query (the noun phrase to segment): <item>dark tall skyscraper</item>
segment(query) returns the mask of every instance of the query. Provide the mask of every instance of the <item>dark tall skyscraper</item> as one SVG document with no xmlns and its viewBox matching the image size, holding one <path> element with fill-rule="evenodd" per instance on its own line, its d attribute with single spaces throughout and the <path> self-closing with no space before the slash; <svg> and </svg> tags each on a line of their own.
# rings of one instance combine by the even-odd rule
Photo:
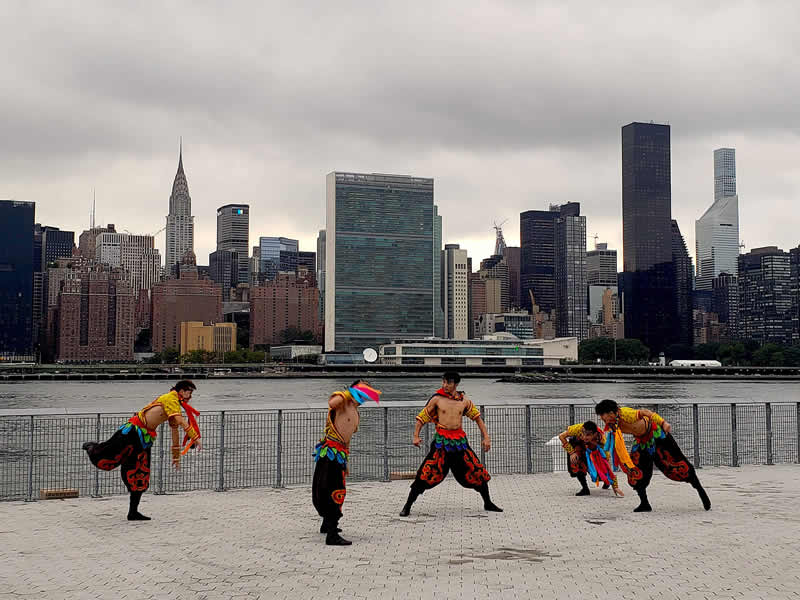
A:
<svg viewBox="0 0 800 600">
<path fill-rule="evenodd" d="M 677 328 L 677 343 L 689 346 L 693 346 L 693 327 L 692 276 L 693 272 L 692 261 L 677 222 L 673 219 L 671 223 L 672 231 L 672 254 L 675 273 L 675 282 L 674 295 L 676 304 Z"/>
<path fill-rule="evenodd" d="M 230 204 L 220 207 L 217 211 L 217 251 L 232 250 L 238 252 L 238 264 L 237 283 L 249 283 L 249 263 L 248 259 L 249 245 L 249 204 Z"/>
<path fill-rule="evenodd" d="M 32 312 L 34 268 L 34 220 L 35 204 L 31 202 L 21 202 L 3 199 L 0 203 L 0 277 L 0 357 L 9 358 L 29 357 L 32 353 L 33 343 Z"/>
<path fill-rule="evenodd" d="M 209 272 L 211 279 L 222 287 L 223 302 L 230 301 L 230 288 L 235 288 L 239 280 L 240 266 L 240 261 L 238 251 L 231 249 L 225 250 L 217 250 L 209 255 Z"/>
<path fill-rule="evenodd" d="M 640 339 L 656 355 L 677 340 L 676 314 L 674 297 L 675 271 L 672 258 L 670 130 L 669 126 L 650 123 L 632 123 L 622 128 L 622 183 L 623 229 L 624 310 L 626 337 Z"/>
<path fill-rule="evenodd" d="M 512 308 L 520 308 L 522 305 L 521 282 L 521 247 L 516 247 L 506 246 L 503 250 L 503 256 L 508 264 L 509 272 L 509 303 Z"/>
<path fill-rule="evenodd" d="M 536 303 L 543 312 L 554 310 L 556 301 L 554 238 L 556 221 L 560 212 L 535 210 L 520 213 L 520 229 L 521 251 L 520 278 L 522 307 L 532 309 L 531 292 Z"/>
<path fill-rule="evenodd" d="M 56 227 L 46 226 L 41 228 L 41 242 L 42 246 L 41 255 L 42 264 L 34 267 L 44 271 L 47 265 L 54 262 L 58 258 L 71 258 L 74 245 L 74 232 L 70 231 L 63 231 Z"/>
</svg>

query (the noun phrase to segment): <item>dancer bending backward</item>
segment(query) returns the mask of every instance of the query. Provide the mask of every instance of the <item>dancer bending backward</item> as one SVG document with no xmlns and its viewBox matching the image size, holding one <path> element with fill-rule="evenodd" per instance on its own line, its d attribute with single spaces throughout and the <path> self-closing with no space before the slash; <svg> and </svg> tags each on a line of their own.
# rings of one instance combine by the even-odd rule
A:
<svg viewBox="0 0 800 600">
<path fill-rule="evenodd" d="M 371 387 L 363 380 L 357 380 L 346 390 L 334 392 L 330 397 L 328 403 L 329 407 L 323 437 L 316 446 L 313 455 L 316 463 L 312 485 L 312 499 L 314 507 L 323 520 L 319 533 L 326 533 L 326 545 L 349 545 L 353 543 L 339 536 L 338 522 L 342 516 L 342 507 L 346 493 L 346 477 L 348 473 L 349 443 L 358 428 L 360 417 L 357 408 L 367 400 L 374 400 L 377 404 L 381 392 Z"/>
<path fill-rule="evenodd" d="M 422 441 L 419 435 L 423 426 L 431 421 L 435 424 L 436 430 L 429 452 L 420 467 L 414 480 L 406 503 L 399 516 L 408 516 L 412 505 L 419 495 L 439 484 L 451 470 L 457 481 L 464 487 L 474 489 L 480 493 L 484 502 L 484 509 L 488 511 L 503 512 L 491 501 L 487 482 L 492 478 L 469 445 L 465 433 L 462 428 L 462 418 L 465 416 L 475 421 L 482 434 L 482 449 L 489 452 L 491 445 L 489 434 L 477 408 L 461 391 L 455 391 L 461 377 L 455 372 L 446 372 L 443 377 L 442 386 L 431 398 L 416 418 L 413 441 L 414 445 L 419 447 Z"/>
<path fill-rule="evenodd" d="M 603 489 L 613 488 L 615 495 L 623 497 L 623 493 L 619 488 L 617 478 L 613 470 L 615 456 L 603 433 L 593 421 L 586 421 L 585 423 L 572 425 L 558 436 L 568 456 L 568 469 L 571 477 L 577 478 L 581 485 L 581 490 L 574 495 L 579 496 L 586 496 L 590 494 L 586 476 L 590 474 L 592 479 L 596 484 L 603 483 Z"/>
<path fill-rule="evenodd" d="M 674 481 L 690 483 L 696 490 L 706 511 L 711 509 L 711 503 L 697 476 L 694 468 L 684 455 L 671 433 L 671 425 L 656 413 L 649 410 L 618 406 L 616 402 L 606 399 L 596 405 L 595 412 L 604 422 L 606 431 L 619 431 L 633 435 L 636 440 L 629 453 L 634 467 L 622 466 L 623 470 L 627 473 L 629 485 L 637 491 L 641 503 L 633 512 L 648 512 L 652 510 L 646 491 L 651 480 L 654 463 L 665 476 Z"/>
<path fill-rule="evenodd" d="M 156 429 L 167 420 L 172 430 L 172 462 L 175 468 L 179 469 L 181 456 L 193 446 L 200 450 L 200 434 L 196 419 L 199 414 L 188 402 L 196 388 L 195 384 L 188 380 L 181 380 L 169 392 L 159 397 L 133 416 L 104 443 L 86 442 L 82 446 L 95 466 L 102 470 L 112 470 L 117 467 L 121 467 L 122 479 L 130 494 L 130 503 L 127 519 L 132 521 L 151 520 L 137 511 L 142 494 L 149 488 L 151 447 L 157 435 Z M 185 430 L 183 451 L 181 448 L 178 427 Z M 187 414 L 185 419 L 181 412 L 182 407 Z"/>
</svg>

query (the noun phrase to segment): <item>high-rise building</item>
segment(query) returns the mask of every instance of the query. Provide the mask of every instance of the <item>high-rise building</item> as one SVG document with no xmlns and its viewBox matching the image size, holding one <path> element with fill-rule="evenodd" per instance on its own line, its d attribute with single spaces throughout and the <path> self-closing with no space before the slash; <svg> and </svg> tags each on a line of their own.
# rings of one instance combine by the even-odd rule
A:
<svg viewBox="0 0 800 600">
<path fill-rule="evenodd" d="M 169 201 L 169 213 L 166 218 L 166 242 L 165 269 L 168 277 L 173 276 L 177 271 L 183 256 L 189 251 L 194 252 L 194 218 L 191 214 L 191 198 L 189 192 L 187 180 L 182 162 L 182 145 L 181 145 L 178 167 Z"/>
<path fill-rule="evenodd" d="M 321 326 L 318 307 L 319 299 L 318 289 L 313 285 L 313 277 L 299 277 L 293 273 L 279 273 L 275 278 L 253 289 L 250 296 L 250 347 L 253 348 L 257 345 L 279 344 L 283 342 L 284 332 L 293 328 L 300 333 L 311 331 L 318 340 L 321 334 Z"/>
<path fill-rule="evenodd" d="M 96 239 L 99 234 L 106 233 L 116 233 L 115 226 L 114 224 L 109 224 L 105 227 L 90 227 L 90 229 L 83 231 L 79 237 L 79 252 L 82 257 L 92 260 L 96 259 Z"/>
<path fill-rule="evenodd" d="M 586 217 L 580 215 L 580 203 L 570 202 L 558 207 L 558 216 L 555 222 L 554 239 L 554 270 L 556 289 L 556 336 L 561 337 L 575 337 L 580 341 L 588 337 L 587 308 L 586 248 Z M 551 207 L 552 212 L 557 210 Z"/>
<path fill-rule="evenodd" d="M 510 277 L 509 268 L 507 263 L 502 255 L 494 255 L 481 261 L 480 266 L 479 274 L 481 278 L 487 280 L 486 287 L 486 313 L 504 313 L 510 308 Z"/>
<path fill-rule="evenodd" d="M 752 339 L 762 344 L 770 342 L 789 345 L 797 340 L 793 311 L 791 255 L 774 246 L 753 249 L 748 253 L 739 256 L 738 267 L 738 283 L 739 297 L 736 333 L 738 338 L 747 340 Z"/>
<path fill-rule="evenodd" d="M 299 249 L 299 240 L 282 237 L 259 237 L 260 257 L 260 281 L 268 281 L 274 279 L 279 272 L 289 273 L 296 272 Z"/>
<path fill-rule="evenodd" d="M 238 252 L 233 249 L 229 249 L 221 250 L 219 249 L 209 255 L 209 273 L 211 280 L 221 286 L 223 301 L 227 302 L 231 300 L 231 289 L 236 287 L 238 283 L 241 271 L 239 268 L 240 261 Z"/>
<path fill-rule="evenodd" d="M 434 327 L 434 336 L 441 338 L 445 336 L 444 312 L 444 308 L 442 304 L 442 281 L 441 264 L 442 242 L 442 218 L 438 212 L 438 208 L 434 203 L 433 210 L 433 256 L 432 260 L 433 266 L 433 305 Z"/>
<path fill-rule="evenodd" d="M 74 232 L 70 231 L 63 231 L 56 227 L 49 226 L 41 227 L 41 265 L 35 265 L 36 270 L 45 271 L 47 265 L 54 262 L 58 258 L 68 258 L 72 256 L 74 245 Z"/>
<path fill-rule="evenodd" d="M 732 197 L 737 195 L 735 149 L 731 148 L 719 148 L 714 151 L 714 197 L 715 201 L 725 197 Z"/>
<path fill-rule="evenodd" d="M 228 250 L 235 250 L 238 254 L 238 267 L 236 283 L 249 283 L 249 275 L 248 253 L 249 249 L 249 204 L 228 204 L 217 209 L 217 251 Z"/>
<path fill-rule="evenodd" d="M 521 298 L 523 307 L 532 310 L 532 295 L 540 310 L 548 313 L 555 308 L 556 303 L 555 280 L 554 226 L 558 213 L 553 211 L 529 210 L 520 214 L 521 270 Z"/>
<path fill-rule="evenodd" d="M 3 199 L 0 203 L 0 235 L 2 239 L 0 246 L 0 357 L 13 359 L 31 357 L 33 350 L 33 292 L 34 270 L 34 222 L 35 204 L 31 202 L 23 202 Z"/>
<path fill-rule="evenodd" d="M 723 341 L 729 341 L 736 338 L 737 334 L 738 308 L 739 299 L 738 282 L 738 278 L 727 273 L 723 273 L 713 280 L 712 301 L 712 312 L 716 314 L 719 322 L 726 325 L 726 332 Z"/>
<path fill-rule="evenodd" d="M 313 279 L 316 283 L 317 271 L 317 257 L 316 252 L 306 251 L 299 251 L 297 254 L 297 267 L 298 271 L 305 270 Z"/>
<path fill-rule="evenodd" d="M 138 298 L 140 290 L 150 290 L 160 279 L 161 260 L 159 251 L 155 248 L 153 235 L 138 235 L 122 233 L 99 233 L 96 238 L 94 253 L 96 262 L 124 269 L 128 281 L 135 297 Z"/>
<path fill-rule="evenodd" d="M 129 361 L 133 359 L 134 333 L 134 296 L 122 270 L 101 265 L 80 269 L 61 284 L 58 294 L 57 324 L 57 359 L 61 361 Z"/>
<path fill-rule="evenodd" d="M 672 236 L 672 257 L 675 273 L 675 286 L 674 290 L 676 322 L 675 324 L 676 330 L 675 342 L 687 346 L 693 346 L 693 304 L 692 300 L 693 282 L 693 270 L 690 256 L 676 220 L 671 220 Z"/>
<path fill-rule="evenodd" d="M 167 280 L 154 285 L 152 292 L 152 344 L 154 353 L 169 348 L 178 349 L 180 344 L 180 322 L 199 321 L 210 324 L 223 321 L 222 314 L 222 288 L 211 280 L 198 278 L 197 267 L 191 263 L 191 253 L 186 253 L 179 267 L 180 278 Z"/>
<path fill-rule="evenodd" d="M 624 316 L 626 337 L 640 339 L 655 355 L 677 340 L 675 322 L 675 303 L 674 299 L 675 271 L 672 259 L 670 127 L 666 125 L 634 122 L 622 127 L 623 263 L 624 279 L 623 292 Z"/>
<path fill-rule="evenodd" d="M 617 287 L 617 251 L 608 248 L 606 243 L 596 243 L 594 250 L 587 251 L 586 256 L 586 269 L 587 285 L 613 287 Z"/>
<path fill-rule="evenodd" d="M 469 293 L 469 278 L 467 250 L 461 249 L 458 244 L 447 244 L 441 254 L 442 290 L 444 314 L 444 338 L 458 340 L 469 340 L 469 326 L 470 318 L 468 297 Z"/>
<path fill-rule="evenodd" d="M 714 202 L 696 222 L 696 247 L 697 271 L 696 286 L 698 290 L 712 290 L 712 280 L 723 272 L 736 276 L 738 266 L 739 234 L 738 198 L 736 190 L 735 149 L 722 148 L 714 151 L 714 177 L 715 197 Z"/>
<path fill-rule="evenodd" d="M 325 260 L 326 238 L 326 234 L 324 229 L 319 230 L 317 241 L 317 285 L 319 290 L 320 298 L 319 306 L 320 308 L 320 322 L 324 324 L 324 307 L 325 285 Z"/>
<path fill-rule="evenodd" d="M 521 283 L 521 248 L 517 247 L 505 246 L 502 254 L 508 266 L 509 276 L 509 307 L 517 309 L 522 307 Z"/>
<path fill-rule="evenodd" d="M 249 261 L 250 265 L 249 274 L 249 282 L 251 287 L 255 287 L 260 280 L 259 278 L 261 261 L 260 260 L 260 246 L 253 246 L 252 250 L 252 254 Z"/>
<path fill-rule="evenodd" d="M 394 338 L 417 339 L 435 335 L 433 263 L 435 240 L 434 179 L 393 175 L 332 172 L 327 177 L 325 351 L 357 351 L 389 342 Z"/>
</svg>

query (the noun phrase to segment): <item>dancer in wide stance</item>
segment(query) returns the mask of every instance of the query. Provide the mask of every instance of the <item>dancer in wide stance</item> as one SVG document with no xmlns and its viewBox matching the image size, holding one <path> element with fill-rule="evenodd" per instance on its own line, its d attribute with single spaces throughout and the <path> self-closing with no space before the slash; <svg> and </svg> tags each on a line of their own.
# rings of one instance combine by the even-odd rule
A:
<svg viewBox="0 0 800 600">
<path fill-rule="evenodd" d="M 328 403 L 329 407 L 323 437 L 316 446 L 313 454 L 316 464 L 313 476 L 312 489 L 312 503 L 323 520 L 319 533 L 326 533 L 326 545 L 349 545 L 353 543 L 339 536 L 338 522 L 342 516 L 342 507 L 346 493 L 346 477 L 348 473 L 349 446 L 351 438 L 358 428 L 360 417 L 358 411 L 359 406 L 369 399 L 378 403 L 381 392 L 373 388 L 365 380 L 357 380 L 346 390 L 334 392 L 330 397 Z"/>
<path fill-rule="evenodd" d="M 585 496 L 590 495 L 587 479 L 588 474 L 598 486 L 602 481 L 603 489 L 612 487 L 615 495 L 623 497 L 623 493 L 619 488 L 617 478 L 614 472 L 615 460 L 616 456 L 613 450 L 613 439 L 609 436 L 608 441 L 594 421 L 586 421 L 585 423 L 572 425 L 558 436 L 568 456 L 568 469 L 571 477 L 577 478 L 581 485 L 581 490 L 574 495 L 579 496 Z"/>
<path fill-rule="evenodd" d="M 684 455 L 671 433 L 671 425 L 656 413 L 646 409 L 635 409 L 623 406 L 618 406 L 616 402 L 606 399 L 595 405 L 595 413 L 605 422 L 605 431 L 627 433 L 634 436 L 635 442 L 630 451 L 630 456 L 633 466 L 622 465 L 623 470 L 627 473 L 629 485 L 637 491 L 641 503 L 633 512 L 648 512 L 652 510 L 646 491 L 652 476 L 654 464 L 668 478 L 675 481 L 690 483 L 696 490 L 706 511 L 711 509 L 711 503 L 697 476 L 694 468 Z"/>
<path fill-rule="evenodd" d="M 131 521 L 151 520 L 137 511 L 142 494 L 149 488 L 151 447 L 157 435 L 157 429 L 163 422 L 168 421 L 172 431 L 172 440 L 171 451 L 173 465 L 179 470 L 181 457 L 192 447 L 201 448 L 199 430 L 196 419 L 199 414 L 188 402 L 196 388 L 195 384 L 188 380 L 181 380 L 169 392 L 159 397 L 133 416 L 104 443 L 86 442 L 82 446 L 95 466 L 102 470 L 112 470 L 117 467 L 121 467 L 122 480 L 130 494 L 130 504 L 127 519 Z M 179 435 L 179 427 L 185 431 L 182 451 Z M 182 416 L 181 408 L 186 412 L 186 418 Z"/>
<path fill-rule="evenodd" d="M 482 449 L 489 452 L 491 445 L 489 434 L 477 408 L 464 394 L 456 389 L 460 379 L 459 373 L 448 371 L 443 376 L 442 386 L 431 398 L 417 416 L 413 439 L 414 445 L 419 447 L 422 441 L 419 435 L 423 426 L 432 421 L 435 425 L 436 431 L 428 453 L 420 467 L 414 480 L 406 503 L 399 516 L 408 516 L 412 505 L 419 495 L 439 484 L 450 470 L 462 486 L 474 489 L 480 493 L 484 502 L 484 509 L 488 511 L 503 512 L 491 501 L 488 488 L 488 482 L 491 478 L 484 466 L 470 447 L 462 427 L 462 418 L 465 416 L 475 421 L 482 435 Z"/>
</svg>

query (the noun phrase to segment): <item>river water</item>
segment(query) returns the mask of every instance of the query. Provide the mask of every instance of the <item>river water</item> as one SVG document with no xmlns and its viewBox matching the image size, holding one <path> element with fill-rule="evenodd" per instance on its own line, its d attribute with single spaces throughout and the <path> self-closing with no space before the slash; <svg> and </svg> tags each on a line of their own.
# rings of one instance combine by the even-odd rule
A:
<svg viewBox="0 0 800 600">
<path fill-rule="evenodd" d="M 491 405 L 546 404 L 591 404 L 608 397 L 629 405 L 665 403 L 775 403 L 800 401 L 800 384 L 786 381 L 707 381 L 689 380 L 641 381 L 621 380 L 612 382 L 544 383 L 527 384 L 498 382 L 498 378 L 474 378 L 466 377 L 459 386 L 477 404 Z M 45 382 L 35 381 L 0 383 L 0 414 L 25 413 L 33 410 L 37 413 L 129 413 L 137 410 L 170 388 L 174 381 L 154 381 Z M 218 379 L 198 380 L 192 403 L 199 409 L 208 411 L 286 408 L 324 408 L 329 393 L 348 385 L 350 378 L 308 378 L 278 379 Z M 369 380 L 384 393 L 380 400 L 389 407 L 404 404 L 421 405 L 440 386 L 438 377 L 374 377 Z"/>
</svg>

